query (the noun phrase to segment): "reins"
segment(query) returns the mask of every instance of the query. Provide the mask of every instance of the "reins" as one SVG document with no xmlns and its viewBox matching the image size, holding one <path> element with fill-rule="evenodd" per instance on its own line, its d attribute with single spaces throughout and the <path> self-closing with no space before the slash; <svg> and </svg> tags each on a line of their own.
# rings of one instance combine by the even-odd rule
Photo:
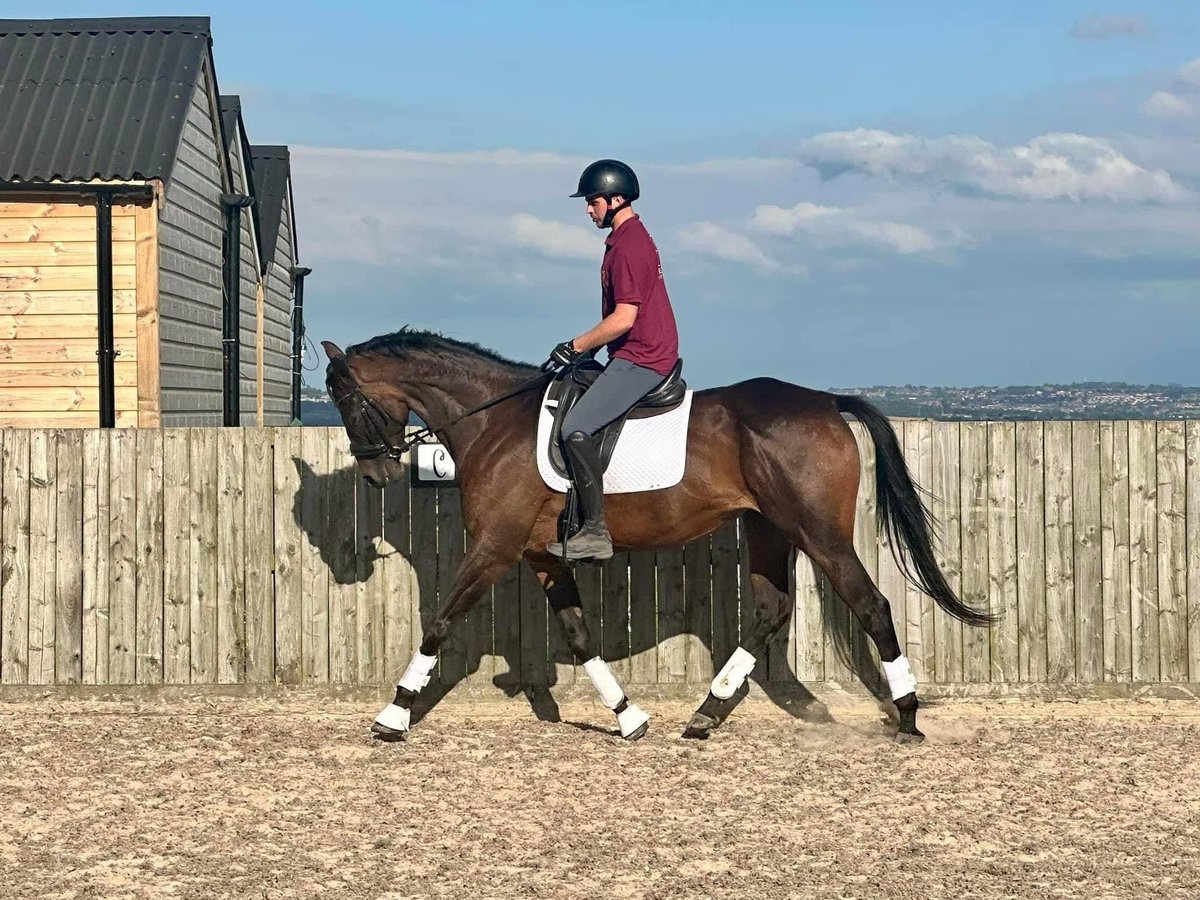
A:
<svg viewBox="0 0 1200 900">
<path fill-rule="evenodd" d="M 383 456 L 398 461 L 413 447 L 430 439 L 468 417 L 483 411 L 545 383 L 546 375 L 553 369 L 549 362 L 544 364 L 539 374 L 519 384 L 515 387 L 463 413 L 451 420 L 435 428 L 423 427 L 404 438 L 399 444 L 393 444 L 383 426 L 375 418 L 380 418 L 385 422 L 396 422 L 395 418 L 380 407 L 374 400 L 367 396 L 356 380 L 354 390 L 334 399 L 335 404 L 339 405 L 343 402 L 357 396 L 360 401 L 360 412 L 373 412 L 374 416 L 365 416 L 376 433 L 379 442 L 372 444 L 363 444 L 351 442 L 350 449 L 353 456 L 360 460 L 372 460 Z"/>
</svg>

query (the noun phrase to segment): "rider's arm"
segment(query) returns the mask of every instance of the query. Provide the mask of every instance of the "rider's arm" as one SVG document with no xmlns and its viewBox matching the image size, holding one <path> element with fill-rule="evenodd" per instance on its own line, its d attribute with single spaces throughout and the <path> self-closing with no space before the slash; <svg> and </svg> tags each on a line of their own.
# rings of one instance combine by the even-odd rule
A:
<svg viewBox="0 0 1200 900">
<path fill-rule="evenodd" d="M 617 302 L 614 312 L 607 316 L 595 327 L 573 340 L 574 348 L 580 352 L 586 352 L 603 346 L 624 334 L 632 327 L 637 316 L 638 308 L 635 304 Z"/>
</svg>

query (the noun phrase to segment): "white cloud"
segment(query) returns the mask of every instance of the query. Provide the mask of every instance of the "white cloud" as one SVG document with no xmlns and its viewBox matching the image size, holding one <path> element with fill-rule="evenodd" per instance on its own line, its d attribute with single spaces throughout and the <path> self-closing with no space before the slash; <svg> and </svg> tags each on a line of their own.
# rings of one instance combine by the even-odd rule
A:
<svg viewBox="0 0 1200 900">
<path fill-rule="evenodd" d="M 874 219 L 858 210 L 801 202 L 790 208 L 762 204 L 756 209 L 752 224 L 758 229 L 778 235 L 791 236 L 799 233 L 811 236 L 826 244 L 859 243 L 883 248 L 904 254 L 926 252 L 957 241 L 957 236 L 940 239 L 924 229 L 904 223 Z"/>
<path fill-rule="evenodd" d="M 690 163 L 669 164 L 658 167 L 663 171 L 674 174 L 760 175 L 771 175 L 790 171 L 794 169 L 795 163 L 790 158 L 719 158 Z"/>
<path fill-rule="evenodd" d="M 1147 30 L 1144 20 L 1138 16 L 1104 15 L 1094 13 L 1075 22 L 1071 30 L 1071 35 L 1077 39 L 1088 40 L 1102 40 L 1122 36 L 1139 36 L 1145 34 Z"/>
<path fill-rule="evenodd" d="M 1139 159 L 1147 168 L 1161 168 L 1171 173 L 1174 178 L 1181 182 L 1193 184 L 1200 183 L 1200 154 L 1197 150 L 1197 137 L 1182 130 L 1174 134 L 1159 133 L 1140 135 L 1125 134 L 1113 140 L 1126 154 Z"/>
<path fill-rule="evenodd" d="M 594 160 L 590 158 L 535 151 L 521 151 L 502 149 L 456 152 L 413 151 L 401 148 L 387 149 L 355 149 L 299 145 L 293 145 L 292 150 L 302 154 L 311 161 L 336 161 L 340 164 L 388 162 L 400 166 L 433 166 L 439 168 L 476 168 L 482 166 L 510 168 L 566 168 L 576 174 Z M 719 157 L 687 163 L 641 163 L 635 160 L 629 161 L 638 172 L 674 175 L 716 174 L 742 176 L 770 175 L 794 169 L 794 160 L 781 157 Z"/>
<path fill-rule="evenodd" d="M 428 164 L 443 166 L 475 166 L 479 165 L 500 166 L 575 166 L 586 165 L 590 160 L 545 152 L 528 152 L 504 149 L 457 152 L 430 152 L 401 149 L 356 149 L 299 145 L 293 145 L 292 151 L 314 160 L 327 159 L 345 163 L 349 161 L 388 161 L 403 165 Z"/>
<path fill-rule="evenodd" d="M 690 224 L 678 230 L 676 236 L 680 246 L 697 253 L 726 261 L 744 263 L 762 270 L 778 270 L 782 267 L 779 262 L 767 256 L 746 236 L 733 232 L 712 222 L 703 221 Z"/>
<path fill-rule="evenodd" d="M 906 182 L 945 188 L 962 194 L 1033 200 L 1101 200 L 1115 202 L 1174 202 L 1190 197 L 1164 170 L 1150 171 L 1129 160 L 1104 139 L 1075 134 L 1057 133 L 1042 135 L 1023 145 L 1002 148 L 975 136 L 922 137 L 861 128 L 853 131 L 831 132 L 818 135 L 802 144 L 800 159 L 827 179 L 848 173 L 861 173 Z"/>
<path fill-rule="evenodd" d="M 316 257 L 418 269 L 440 267 L 439 261 L 457 261 L 464 269 L 486 271 L 494 279 L 534 258 L 545 263 L 600 260 L 600 235 L 586 216 L 583 201 L 569 199 L 581 170 L 590 160 L 551 153 L 492 150 L 441 153 L 395 149 L 372 150 L 296 145 L 291 149 L 298 202 L 306 206 L 300 232 L 304 252 Z M 630 159 L 642 180 L 643 202 L 637 205 L 652 233 L 706 218 L 711 194 L 695 190 L 697 176 L 720 177 L 724 189 L 767 199 L 782 180 L 794 177 L 798 170 L 794 160 L 775 158 L 718 158 L 685 163 L 645 163 Z"/>
<path fill-rule="evenodd" d="M 1200 59 L 1196 59 L 1178 69 L 1173 80 L 1165 90 L 1154 91 L 1141 105 L 1141 112 L 1148 116 L 1167 119 L 1183 119 L 1200 117 Z"/>
<path fill-rule="evenodd" d="M 299 232 L 302 252 L 318 258 L 343 259 L 410 270 L 455 268 L 486 273 L 488 278 L 503 278 L 530 258 L 566 260 L 598 259 L 600 248 L 583 227 L 576 229 L 557 220 L 572 211 L 592 229 L 582 210 L 567 199 L 582 166 L 577 160 L 549 153 L 497 150 L 445 153 L 296 146 L 292 148 L 293 177 L 298 207 L 304 207 Z"/>
<path fill-rule="evenodd" d="M 1151 94 L 1141 105 L 1141 111 L 1148 116 L 1160 118 L 1186 118 L 1194 116 L 1200 113 L 1200 108 L 1195 103 L 1169 91 L 1160 91 Z"/>
<path fill-rule="evenodd" d="M 509 233 L 515 246 L 538 251 L 550 257 L 598 261 L 602 253 L 602 243 L 594 226 L 590 231 L 582 227 L 542 219 L 527 213 L 520 213 L 509 218 Z"/>
<path fill-rule="evenodd" d="M 998 246 L 1051 247 L 1056 253 L 1191 254 L 1198 226 L 1196 201 L 1151 205 L 1061 203 L 1047 186 L 1051 177 L 1033 169 L 1038 191 L 1019 183 L 1015 151 L 1035 146 L 1002 148 L 971 138 L 981 155 L 967 163 L 962 147 L 875 132 L 852 133 L 890 138 L 895 146 L 825 155 L 823 175 L 836 163 L 844 171 L 877 172 L 890 178 L 821 179 L 814 169 L 772 158 L 636 165 L 648 196 L 637 206 L 652 234 L 659 237 L 667 280 L 681 289 L 692 279 L 733 284 L 755 271 L 767 281 L 788 281 L 809 269 L 812 280 L 831 276 L 836 266 L 846 282 L 895 265 L 898 260 L 941 265 L 974 266 Z M 518 285 L 529 310 L 556 309 L 563 294 L 594 287 L 604 237 L 587 219 L 581 202 L 567 198 L 578 175 L 577 162 L 552 154 L 487 151 L 445 154 L 297 147 L 292 156 L 301 258 L 320 268 L 335 261 L 390 273 L 380 296 L 427 278 L 453 284 L 456 291 L 485 293 Z M 1113 141 L 1115 158 L 1142 161 L 1132 176 L 1111 173 L 1113 195 L 1160 167 L 1190 185 L 1200 177 L 1192 140 L 1123 137 Z M 696 178 L 707 170 L 722 177 L 718 217 L 712 191 L 698 191 Z M 1100 176 L 1071 162 L 1062 179 L 1091 175 L 1084 197 L 1096 196 Z M 830 136 L 814 138 L 816 148 Z"/>
</svg>

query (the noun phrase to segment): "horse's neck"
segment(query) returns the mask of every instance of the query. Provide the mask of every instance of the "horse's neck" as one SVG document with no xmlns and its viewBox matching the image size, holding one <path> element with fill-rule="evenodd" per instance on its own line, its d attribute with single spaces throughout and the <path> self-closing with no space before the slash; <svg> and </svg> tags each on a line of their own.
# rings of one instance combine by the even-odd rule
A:
<svg viewBox="0 0 1200 900">
<path fill-rule="evenodd" d="M 510 389 L 520 382 L 518 375 L 507 373 L 489 373 L 481 378 L 477 373 L 456 372 L 423 372 L 413 376 L 412 397 L 415 411 L 429 427 L 437 428 Z M 489 410 L 463 419 L 441 435 L 455 459 L 464 457 L 486 426 Z"/>
</svg>

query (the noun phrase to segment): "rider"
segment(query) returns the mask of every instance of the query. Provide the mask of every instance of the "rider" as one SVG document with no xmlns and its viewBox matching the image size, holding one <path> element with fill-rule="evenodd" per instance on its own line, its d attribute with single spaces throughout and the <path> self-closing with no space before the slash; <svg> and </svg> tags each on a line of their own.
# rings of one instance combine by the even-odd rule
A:
<svg viewBox="0 0 1200 900">
<path fill-rule="evenodd" d="M 585 167 L 573 197 L 587 198 L 587 212 L 597 228 L 610 230 L 601 267 L 602 321 L 584 334 L 555 346 L 550 359 L 565 366 L 606 345 L 609 363 L 564 418 L 561 431 L 571 474 L 579 500 L 583 520 L 581 529 L 566 541 L 566 560 L 607 559 L 614 553 L 603 510 L 603 481 L 598 443 L 592 435 L 627 411 L 665 379 L 679 358 L 677 329 L 656 245 L 630 204 L 640 196 L 637 176 L 627 164 L 606 158 Z M 563 557 L 563 546 L 555 541 L 546 548 L 555 556 Z"/>
</svg>

